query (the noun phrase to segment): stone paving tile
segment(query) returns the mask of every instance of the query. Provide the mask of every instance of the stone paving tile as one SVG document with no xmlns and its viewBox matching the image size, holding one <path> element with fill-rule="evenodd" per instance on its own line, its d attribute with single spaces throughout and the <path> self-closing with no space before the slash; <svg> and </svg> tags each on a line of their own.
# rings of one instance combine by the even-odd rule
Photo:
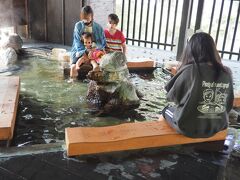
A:
<svg viewBox="0 0 240 180">
<path fill-rule="evenodd" d="M 78 180 L 83 178 L 71 173 L 68 171 L 63 170 L 62 168 L 58 168 L 55 166 L 50 165 L 46 163 L 42 163 L 42 165 L 41 169 L 37 169 L 35 175 L 28 179 L 35 180 L 68 180 Z"/>
<path fill-rule="evenodd" d="M 59 180 L 66 179 L 70 179 L 72 180 L 81 178 L 81 177 L 70 172 L 60 167 L 55 166 L 43 161 L 40 159 L 34 156 L 30 155 L 25 155 L 27 156 L 14 157 L 4 162 L 0 163 L 0 168 L 5 169 L 9 172 L 17 177 L 24 177 L 21 179 L 42 180 L 55 179 Z"/>
<path fill-rule="evenodd" d="M 210 163 L 206 161 L 205 162 L 198 159 L 193 158 L 187 155 L 183 156 L 182 156 L 178 159 L 178 163 L 170 173 L 165 170 L 162 171 L 161 174 L 164 179 L 185 179 L 183 180 L 190 179 L 188 180 L 195 179 L 200 179 L 213 180 L 217 180 L 223 169 L 223 167 Z"/>
<path fill-rule="evenodd" d="M 228 161 L 227 162 L 225 171 L 224 176 L 226 180 L 239 180 L 240 178 L 240 159 L 239 155 L 238 155 L 234 157 L 233 156 L 235 155 L 230 155 L 230 157 Z"/>
<path fill-rule="evenodd" d="M 46 163 L 54 166 L 57 168 L 62 169 L 67 172 L 71 172 L 73 174 L 85 179 L 84 177 L 87 177 L 87 180 L 94 179 L 100 180 L 102 179 L 106 179 L 106 176 L 96 173 L 93 172 L 93 169 L 95 169 L 97 162 L 86 161 L 84 160 L 80 160 L 73 158 L 69 158 L 65 157 L 64 152 L 59 152 L 55 153 L 52 153 L 36 155 L 37 158 Z"/>
<path fill-rule="evenodd" d="M 0 180 L 24 180 L 26 179 L 22 177 L 9 171 L 8 170 L 1 167 L 0 168 Z"/>
<path fill-rule="evenodd" d="M 25 172 L 25 171 L 28 167 L 37 168 L 38 163 L 34 165 L 36 165 L 37 166 L 32 166 L 32 163 L 35 158 L 31 155 L 27 155 L 29 156 L 14 157 L 9 159 L 9 160 L 4 161 L 0 164 L 0 168 L 1 167 L 8 170 L 8 171 L 14 173 L 12 174 L 20 175 L 24 177 L 31 177 L 31 174 L 35 172 L 33 171 Z M 25 173 L 27 173 L 27 176 L 25 176 Z"/>
<path fill-rule="evenodd" d="M 67 158 L 64 151 L 21 156 L 0 159 L 0 180 L 11 180 L 15 179 L 26 180 L 73 180 L 77 179 L 82 180 L 142 180 L 146 179 L 151 180 L 216 180 L 222 179 L 226 173 L 230 180 L 238 180 L 240 163 L 239 158 L 228 159 L 230 158 L 226 154 L 220 153 L 208 153 L 192 151 L 190 148 L 177 147 L 179 148 L 169 148 L 161 149 L 143 150 L 127 152 L 97 155 L 75 157 Z M 226 164 L 228 165 L 226 169 Z"/>
</svg>

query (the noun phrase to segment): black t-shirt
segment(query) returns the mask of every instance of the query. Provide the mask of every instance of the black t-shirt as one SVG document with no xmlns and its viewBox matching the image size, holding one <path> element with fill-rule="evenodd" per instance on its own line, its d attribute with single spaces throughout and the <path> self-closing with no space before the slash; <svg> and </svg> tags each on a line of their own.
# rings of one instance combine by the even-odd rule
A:
<svg viewBox="0 0 240 180">
<path fill-rule="evenodd" d="M 214 78 L 215 72 L 212 66 L 211 66 L 206 63 L 199 64 L 200 72 L 195 64 L 187 65 L 178 72 L 168 83 L 165 88 L 167 91 L 167 100 L 175 102 L 175 107 L 173 119 L 177 124 L 182 133 L 187 136 L 195 138 L 202 137 L 209 137 L 222 130 L 226 128 L 228 124 L 228 113 L 232 108 L 234 96 L 233 93 L 233 86 L 231 73 L 229 69 L 227 69 L 228 72 L 221 71 L 219 78 L 215 81 Z"/>
</svg>

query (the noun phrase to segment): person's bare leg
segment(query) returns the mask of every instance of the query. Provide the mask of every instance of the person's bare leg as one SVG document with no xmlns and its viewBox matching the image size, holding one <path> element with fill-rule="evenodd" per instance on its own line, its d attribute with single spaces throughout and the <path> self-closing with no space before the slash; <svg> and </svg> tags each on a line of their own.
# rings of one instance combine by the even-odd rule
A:
<svg viewBox="0 0 240 180">
<path fill-rule="evenodd" d="M 79 58 L 76 64 L 76 69 L 79 70 L 81 65 L 85 63 L 86 61 L 87 63 L 87 59 L 84 57 L 80 57 L 82 58 Z"/>
<path fill-rule="evenodd" d="M 91 60 L 91 64 L 93 67 L 93 71 L 100 71 L 100 67 L 99 66 L 96 62 L 97 61 Z"/>
<path fill-rule="evenodd" d="M 70 77 L 74 79 L 76 79 L 78 75 L 78 71 L 76 67 L 78 66 L 76 64 L 72 64 L 71 66 L 70 73 Z"/>
</svg>

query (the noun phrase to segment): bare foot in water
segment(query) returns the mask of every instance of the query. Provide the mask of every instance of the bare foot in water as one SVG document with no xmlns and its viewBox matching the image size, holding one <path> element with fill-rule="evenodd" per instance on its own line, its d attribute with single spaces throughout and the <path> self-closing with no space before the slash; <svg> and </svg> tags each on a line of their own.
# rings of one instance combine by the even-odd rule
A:
<svg viewBox="0 0 240 180">
<path fill-rule="evenodd" d="M 76 76 L 75 78 L 71 78 L 67 80 L 67 83 L 73 83 L 77 81 L 77 80 Z"/>
</svg>

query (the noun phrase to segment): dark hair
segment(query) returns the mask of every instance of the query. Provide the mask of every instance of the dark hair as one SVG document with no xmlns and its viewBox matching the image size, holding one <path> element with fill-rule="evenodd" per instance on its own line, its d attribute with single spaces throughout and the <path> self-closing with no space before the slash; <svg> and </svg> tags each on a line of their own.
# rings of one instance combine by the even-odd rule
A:
<svg viewBox="0 0 240 180">
<path fill-rule="evenodd" d="M 84 32 L 82 35 L 81 41 L 82 40 L 83 42 L 83 38 L 87 39 L 88 38 L 94 39 L 92 37 L 92 33 L 88 32 Z"/>
<path fill-rule="evenodd" d="M 85 19 L 83 18 L 89 15 L 91 15 L 93 19 L 93 11 L 91 7 L 92 6 L 86 5 L 88 6 L 84 6 L 81 10 L 80 15 L 80 19 Z"/>
<path fill-rule="evenodd" d="M 202 32 L 198 33 L 195 33 L 191 38 L 187 44 L 183 52 L 181 59 L 182 64 L 181 64 L 180 68 L 188 64 L 196 64 L 198 68 L 198 69 L 200 73 L 199 63 L 208 63 L 212 64 L 215 71 L 215 79 L 218 79 L 219 76 L 221 71 L 227 72 L 227 71 L 224 67 L 221 61 L 221 59 L 216 48 L 216 46 L 213 39 L 209 34 Z"/>
<path fill-rule="evenodd" d="M 112 13 L 113 14 L 109 14 L 108 17 L 112 23 L 117 24 L 119 23 L 119 19 L 117 15 Z"/>
</svg>

